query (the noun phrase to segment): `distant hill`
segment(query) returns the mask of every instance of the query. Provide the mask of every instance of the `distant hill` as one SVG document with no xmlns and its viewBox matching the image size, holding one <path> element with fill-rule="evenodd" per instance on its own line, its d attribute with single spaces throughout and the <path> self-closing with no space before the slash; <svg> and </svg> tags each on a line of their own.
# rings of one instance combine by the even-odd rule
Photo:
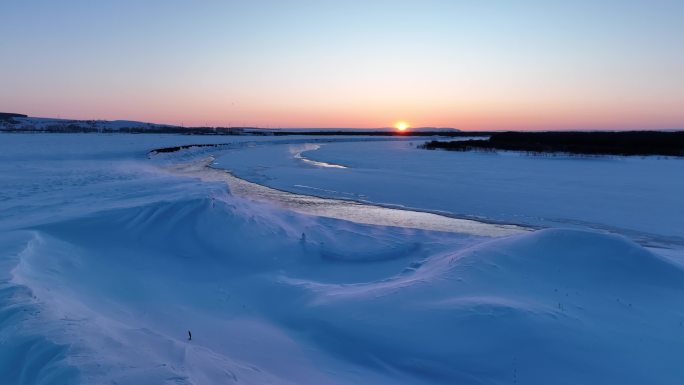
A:
<svg viewBox="0 0 684 385">
<path fill-rule="evenodd" d="M 10 120 L 14 118 L 25 118 L 28 116 L 26 115 L 14 113 L 10 113 L 0 112 L 0 120 Z"/>
<path fill-rule="evenodd" d="M 411 128 L 404 132 L 399 132 L 394 128 L 388 127 L 367 129 L 351 128 L 272 128 L 242 127 L 190 127 L 125 120 L 81 120 L 33 117 L 17 113 L 0 113 L 0 132 L 39 132 L 62 133 L 171 133 L 201 135 L 266 135 L 270 136 L 293 135 L 357 135 L 380 136 L 394 135 L 415 136 L 435 135 L 454 136 L 468 135 L 477 136 L 477 133 L 462 133 L 459 129 L 440 127 L 423 127 Z"/>
<path fill-rule="evenodd" d="M 366 129 L 354 128 L 268 128 L 246 127 L 190 127 L 125 120 L 82 120 L 33 117 L 17 113 L 0 113 L 0 132 L 32 132 L 65 133 L 161 133 L 193 135 L 252 135 L 283 136 L 287 135 L 336 136 L 360 135 L 367 136 L 478 136 L 488 135 L 491 133 L 463 132 L 455 128 L 437 127 L 423 127 L 411 128 L 403 132 L 398 132 L 395 128 L 387 127 Z"/>
<path fill-rule="evenodd" d="M 193 134 L 241 134 L 243 129 L 233 127 L 229 128 L 223 127 L 185 127 L 125 120 L 80 120 L 31 117 L 22 114 L 8 113 L 0 113 L 0 131 L 11 132 L 40 132 L 63 133 L 85 133 L 89 132 L 110 133 L 170 133 Z"/>
</svg>

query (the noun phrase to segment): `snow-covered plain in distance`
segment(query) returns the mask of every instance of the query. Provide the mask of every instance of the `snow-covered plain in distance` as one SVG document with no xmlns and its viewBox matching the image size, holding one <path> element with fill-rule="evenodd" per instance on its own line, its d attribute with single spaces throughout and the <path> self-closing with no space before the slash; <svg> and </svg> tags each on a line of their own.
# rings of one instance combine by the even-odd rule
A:
<svg viewBox="0 0 684 385">
<path fill-rule="evenodd" d="M 484 220 L 544 227 L 569 227 L 604 229 L 627 235 L 644 243 L 654 242 L 666 247 L 672 243 L 684 246 L 684 162 L 682 158 L 642 157 L 533 156 L 514 152 L 457 152 L 420 150 L 415 147 L 426 140 L 326 143 L 311 145 L 295 145 L 261 147 L 248 151 L 233 151 L 218 159 L 219 164 L 225 162 L 235 175 L 276 188 L 294 192 L 330 197 L 353 199 L 447 213 L 451 215 L 476 217 Z M 308 167 L 287 154 L 301 151 L 300 156 L 310 162 L 337 165 L 335 169 Z"/>
<path fill-rule="evenodd" d="M 680 384 L 684 375 L 681 359 L 684 349 L 684 272 L 679 264 L 642 245 L 646 233 L 662 242 L 677 240 L 681 205 L 662 208 L 680 202 L 681 182 L 669 181 L 683 161 L 651 159 L 551 159 L 511 155 L 441 153 L 417 150 L 406 141 L 358 141 L 351 143 L 312 143 L 312 138 L 208 137 L 162 135 L 4 134 L 0 136 L 0 377 L 5 384 Z M 213 155 L 216 164 L 250 180 L 286 190 L 385 203 L 550 228 L 498 237 L 361 223 L 315 215 L 250 196 L 249 189 L 234 195 L 216 170 L 191 169 Z M 605 179 L 617 175 L 624 188 L 614 189 L 617 205 L 633 205 L 638 211 L 617 216 L 607 197 L 573 210 L 570 206 L 594 197 L 587 190 L 593 183 L 606 188 L 603 178 L 570 174 L 567 185 L 560 184 L 560 172 L 585 172 L 606 167 Z M 234 146 L 193 149 L 148 157 L 150 149 L 185 144 L 231 141 Z M 644 207 L 661 210 L 662 222 L 656 221 Z M 383 223 L 383 210 L 369 211 L 378 217 L 373 223 Z M 564 194 L 544 200 L 542 192 Z M 468 167 L 458 179 L 453 168 Z M 346 167 L 327 167 L 303 159 Z"/>
</svg>

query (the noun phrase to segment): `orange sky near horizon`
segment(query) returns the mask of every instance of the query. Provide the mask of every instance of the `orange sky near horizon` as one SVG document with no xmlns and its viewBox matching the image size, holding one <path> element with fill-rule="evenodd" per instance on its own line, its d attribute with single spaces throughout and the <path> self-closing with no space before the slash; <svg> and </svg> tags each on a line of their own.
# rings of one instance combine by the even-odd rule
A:
<svg viewBox="0 0 684 385">
<path fill-rule="evenodd" d="M 550 2 L 529 0 L 484 2 L 403 0 L 392 2 L 379 1 L 317 2 L 298 1 L 222 2 L 193 3 L 179 0 L 96 2 L 81 0 L 66 3 L 40 0 L 5 4 L 0 29 L 0 52 L 5 52 L 0 77 L 0 111 L 23 113 L 32 116 L 77 119 L 133 120 L 188 126 L 250 126 L 276 128 L 389 128 L 402 119 L 414 127 L 452 127 L 464 130 L 684 129 L 684 43 L 683 2 L 663 0 L 649 2 L 597 1 Z"/>
<path fill-rule="evenodd" d="M 539 103 L 528 106 L 517 105 L 488 107 L 484 105 L 426 106 L 395 108 L 391 105 L 381 109 L 377 104 L 371 107 L 355 106 L 284 106 L 272 105 L 265 109 L 262 105 L 241 105 L 237 103 L 223 107 L 220 102 L 209 103 L 197 102 L 197 106 L 190 106 L 182 98 L 167 104 L 142 111 L 125 103 L 112 104 L 106 103 L 104 107 L 94 104 L 88 113 L 81 112 L 88 103 L 80 103 L 72 108 L 42 106 L 36 109 L 38 113 L 22 110 L 12 112 L 27 113 L 32 116 L 53 117 L 76 119 L 136 120 L 149 122 L 189 126 L 250 126 L 268 128 L 368 128 L 391 127 L 398 121 L 406 121 L 413 127 L 451 127 L 463 130 L 545 130 L 602 129 L 610 130 L 621 129 L 672 129 L 683 128 L 684 110 L 658 108 L 658 106 L 634 106 L 630 108 L 619 106 L 583 105 L 560 108 Z M 144 105 L 151 106 L 156 103 L 151 102 Z"/>
</svg>

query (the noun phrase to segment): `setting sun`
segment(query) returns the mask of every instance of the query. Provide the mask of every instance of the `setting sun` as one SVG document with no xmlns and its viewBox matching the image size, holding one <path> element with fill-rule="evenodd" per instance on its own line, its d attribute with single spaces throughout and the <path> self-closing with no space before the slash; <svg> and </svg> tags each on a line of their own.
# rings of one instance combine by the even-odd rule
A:
<svg viewBox="0 0 684 385">
<path fill-rule="evenodd" d="M 399 131 L 402 132 L 406 131 L 410 126 L 407 122 L 403 121 L 398 121 L 400 122 L 395 123 L 394 127 Z"/>
</svg>

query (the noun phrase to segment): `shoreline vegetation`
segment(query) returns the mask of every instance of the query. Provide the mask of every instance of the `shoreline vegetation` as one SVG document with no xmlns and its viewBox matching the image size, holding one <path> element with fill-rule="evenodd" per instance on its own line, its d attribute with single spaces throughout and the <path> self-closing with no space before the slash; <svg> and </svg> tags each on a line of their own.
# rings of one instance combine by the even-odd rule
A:
<svg viewBox="0 0 684 385">
<path fill-rule="evenodd" d="M 519 151 L 537 155 L 551 155 L 560 153 L 582 155 L 652 156 L 650 155 L 684 157 L 684 131 L 675 131 L 671 132 L 657 131 L 594 132 L 574 132 L 507 132 L 495 133 L 487 139 L 481 140 L 446 141 L 432 141 L 426 142 L 418 147 L 423 149 L 432 150 L 439 149 L 451 151 Z"/>
</svg>

